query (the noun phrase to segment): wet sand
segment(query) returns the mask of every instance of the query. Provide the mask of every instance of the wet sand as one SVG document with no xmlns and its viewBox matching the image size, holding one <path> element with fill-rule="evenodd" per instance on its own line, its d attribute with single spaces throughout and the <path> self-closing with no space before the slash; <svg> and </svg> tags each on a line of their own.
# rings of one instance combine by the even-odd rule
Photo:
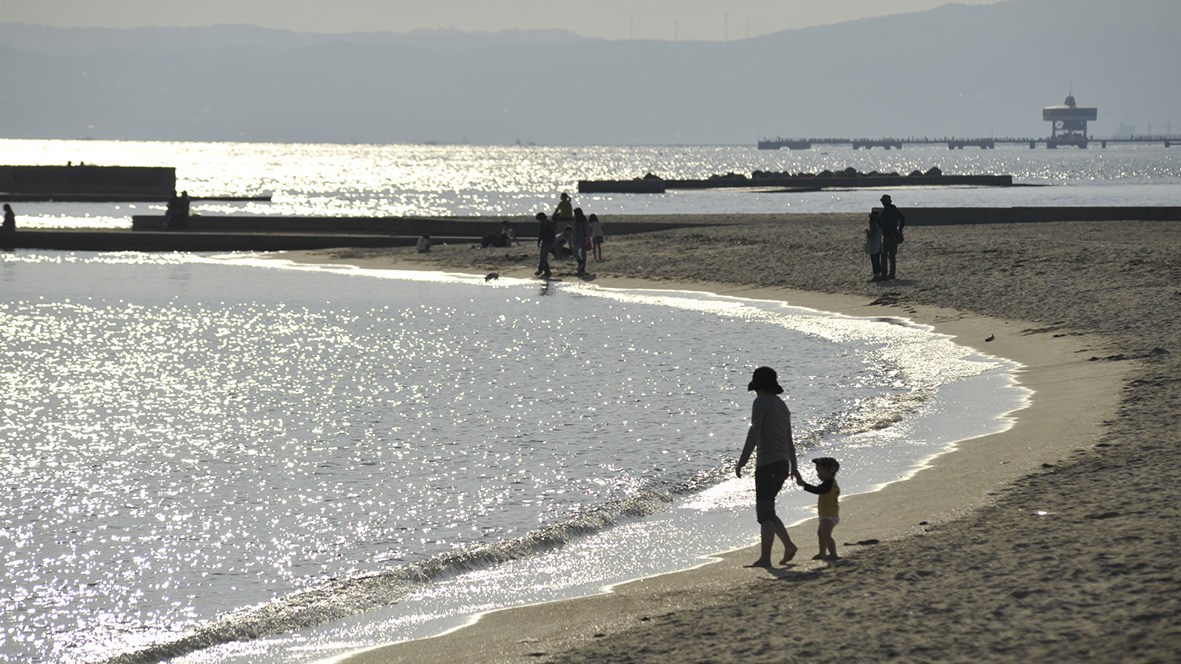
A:
<svg viewBox="0 0 1181 664">
<path fill-rule="evenodd" d="M 813 661 L 1002 662 L 1052 658 L 1062 661 L 1172 662 L 1181 650 L 1181 521 L 1179 515 L 1181 376 L 1177 360 L 1181 330 L 1181 224 L 1165 221 L 1060 222 L 912 227 L 899 253 L 898 281 L 870 284 L 860 215 L 762 215 L 727 218 L 725 224 L 627 236 L 625 220 L 606 219 L 605 261 L 589 263 L 586 280 L 608 286 L 696 289 L 859 315 L 905 317 L 955 337 L 958 342 L 1023 364 L 1018 380 L 1035 394 L 1009 431 L 963 442 L 910 479 L 874 493 L 842 498 L 842 519 L 834 534 L 844 559 L 833 563 L 814 562 L 814 520 L 792 530 L 802 553 L 792 565 L 769 570 L 743 568 L 756 557 L 753 548 L 726 553 L 697 569 L 621 585 L 607 595 L 497 612 L 442 637 L 374 649 L 348 660 L 359 662 L 754 662 Z M 537 252 L 527 243 L 508 249 L 473 250 L 468 246 L 438 246 L 422 256 L 412 249 L 316 251 L 282 255 L 293 260 L 532 277 Z M 573 263 L 561 263 L 555 277 L 576 280 Z"/>
</svg>

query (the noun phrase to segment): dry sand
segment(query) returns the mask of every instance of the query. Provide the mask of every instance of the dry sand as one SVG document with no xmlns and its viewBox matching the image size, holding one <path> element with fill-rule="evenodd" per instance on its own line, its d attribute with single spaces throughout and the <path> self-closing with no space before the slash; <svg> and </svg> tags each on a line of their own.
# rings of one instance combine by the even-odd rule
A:
<svg viewBox="0 0 1181 664">
<path fill-rule="evenodd" d="M 722 225 L 626 236 L 626 221 L 607 219 L 606 261 L 590 263 L 588 280 L 605 285 L 686 288 L 768 299 L 855 315 L 898 316 L 931 325 L 962 343 L 1024 364 L 1019 380 L 1035 391 L 1030 407 L 1018 413 L 1015 427 L 1004 433 L 964 442 L 913 478 L 875 493 L 843 499 L 842 521 L 834 533 L 844 558 L 835 564 L 802 562 L 771 571 L 744 568 L 754 550 L 733 551 L 696 570 L 625 584 L 602 596 L 497 612 L 446 636 L 371 650 L 350 662 L 764 662 L 809 661 L 1004 662 L 1016 661 L 1175 662 L 1181 655 L 1181 521 L 1178 514 L 1181 393 L 1177 342 L 1181 337 L 1181 225 L 1174 222 L 1077 222 L 911 227 L 899 254 L 899 281 L 867 284 L 868 262 L 861 250 L 861 215 L 727 217 Z M 537 261 L 531 244 L 510 249 L 474 250 L 467 246 L 438 246 L 427 256 L 410 249 L 316 252 L 286 255 L 294 260 L 531 276 Z M 814 523 L 794 528 L 793 536 L 809 556 L 815 547 Z M 556 276 L 573 281 L 573 264 L 564 264 Z"/>
</svg>

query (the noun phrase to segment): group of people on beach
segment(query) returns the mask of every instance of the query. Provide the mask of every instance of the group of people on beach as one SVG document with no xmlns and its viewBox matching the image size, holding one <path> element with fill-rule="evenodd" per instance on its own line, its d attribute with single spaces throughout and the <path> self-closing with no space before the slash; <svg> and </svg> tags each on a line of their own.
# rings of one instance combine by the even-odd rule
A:
<svg viewBox="0 0 1181 664">
<path fill-rule="evenodd" d="M 903 230 L 905 226 L 905 217 L 893 203 L 889 194 L 881 196 L 882 210 L 871 210 L 866 231 L 866 252 L 870 258 L 873 275 L 871 282 L 895 280 L 897 248 L 903 241 Z"/>
<path fill-rule="evenodd" d="M 590 251 L 595 260 L 603 260 L 602 245 L 606 238 L 603 226 L 595 214 L 585 215 L 581 208 L 575 208 L 569 194 L 563 191 L 551 217 L 540 211 L 535 217 L 539 224 L 537 244 L 540 250 L 539 265 L 535 275 L 548 279 L 553 275 L 549 260 L 551 254 L 556 258 L 574 258 L 577 262 L 577 274 L 581 276 L 586 273 L 587 252 Z M 557 231 L 557 225 L 563 222 L 567 223 L 560 235 Z"/>
<path fill-rule="evenodd" d="M 784 545 L 784 554 L 779 564 L 784 565 L 793 559 L 799 549 L 793 543 L 782 521 L 775 513 L 775 499 L 790 477 L 806 491 L 817 495 L 819 520 L 818 532 L 819 552 L 813 560 L 837 560 L 838 555 L 832 534 L 840 515 L 839 501 L 840 489 L 835 479 L 841 464 L 831 456 L 813 459 L 819 484 L 815 485 L 805 482 L 798 469 L 792 431 L 790 410 L 780 396 L 785 390 L 779 385 L 776 370 L 766 366 L 755 368 L 747 390 L 757 392 L 752 409 L 751 424 L 735 470 L 738 479 L 753 453 L 755 460 L 756 519 L 760 525 L 760 556 L 750 567 L 771 567 L 774 542 L 777 537 Z"/>
</svg>

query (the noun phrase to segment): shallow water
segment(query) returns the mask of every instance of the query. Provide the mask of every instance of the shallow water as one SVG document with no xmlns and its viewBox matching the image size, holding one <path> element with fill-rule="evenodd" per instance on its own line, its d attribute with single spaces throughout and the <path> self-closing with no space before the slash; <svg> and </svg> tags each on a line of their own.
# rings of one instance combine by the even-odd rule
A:
<svg viewBox="0 0 1181 664">
<path fill-rule="evenodd" d="M 4 560 L 0 657 L 7 661 L 76 661 L 138 651 L 149 660 L 192 651 L 187 661 L 301 661 L 361 644 L 430 634 L 491 606 L 594 591 L 602 585 L 693 564 L 699 556 L 749 542 L 749 484 L 728 479 L 750 414 L 745 382 L 756 364 L 777 365 L 790 396 L 802 458 L 821 452 L 842 458 L 846 494 L 896 480 L 956 439 L 1005 426 L 1002 414 L 1019 406 L 1023 393 L 1010 387 L 1010 364 L 975 355 L 916 326 L 822 315 L 768 303 L 688 293 L 616 291 L 573 284 L 482 280 L 453 275 L 374 272 L 290 266 L 249 258 L 20 251 L 0 258 L 0 336 L 6 364 L 0 475 L 9 492 L 0 504 L 0 559 Z M 956 403 L 954 392 L 971 383 L 979 411 L 937 424 Z M 783 508 L 801 519 L 810 501 L 802 497 Z M 250 632 L 268 639 L 214 647 Z"/>
</svg>

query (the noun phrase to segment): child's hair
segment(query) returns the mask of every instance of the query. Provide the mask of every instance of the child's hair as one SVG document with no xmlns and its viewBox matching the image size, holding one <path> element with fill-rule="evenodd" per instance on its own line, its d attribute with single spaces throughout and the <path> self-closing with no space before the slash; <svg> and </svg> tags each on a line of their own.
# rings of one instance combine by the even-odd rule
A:
<svg viewBox="0 0 1181 664">
<path fill-rule="evenodd" d="M 822 457 L 813 460 L 813 463 L 819 468 L 823 468 L 828 470 L 835 474 L 839 471 L 840 465 L 836 459 L 829 457 Z"/>
</svg>

